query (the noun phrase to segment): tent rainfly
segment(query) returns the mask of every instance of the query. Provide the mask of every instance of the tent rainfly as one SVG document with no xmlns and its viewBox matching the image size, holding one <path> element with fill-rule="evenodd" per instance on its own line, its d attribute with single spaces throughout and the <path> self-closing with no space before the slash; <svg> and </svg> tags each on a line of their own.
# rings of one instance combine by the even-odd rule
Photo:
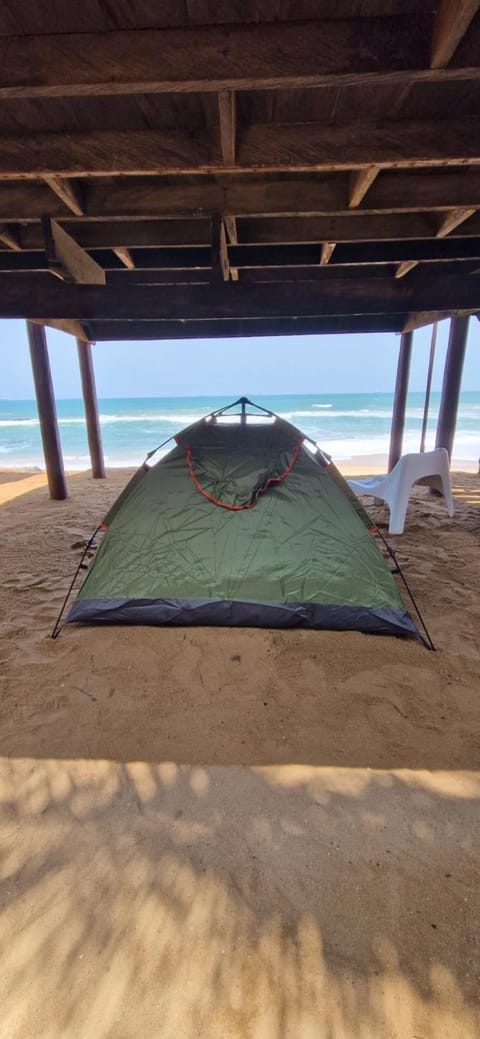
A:
<svg viewBox="0 0 480 1039">
<path fill-rule="evenodd" d="M 353 630 L 382 634 L 418 636 L 418 632 L 401 599 L 391 573 L 371 532 L 371 521 L 332 462 L 295 427 L 242 398 L 229 408 L 205 417 L 174 437 L 176 446 L 155 465 L 140 467 L 105 518 L 106 532 L 67 619 L 72 622 L 172 625 L 208 625 Z M 236 404 L 242 405 L 240 414 L 231 413 Z"/>
</svg>

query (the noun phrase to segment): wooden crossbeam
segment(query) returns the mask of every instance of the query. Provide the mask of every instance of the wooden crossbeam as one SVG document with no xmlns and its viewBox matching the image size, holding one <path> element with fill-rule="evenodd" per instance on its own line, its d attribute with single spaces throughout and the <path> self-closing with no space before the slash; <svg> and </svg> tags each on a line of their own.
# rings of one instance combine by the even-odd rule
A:
<svg viewBox="0 0 480 1039">
<path fill-rule="evenodd" d="M 124 247 L 117 247 L 119 246 L 111 248 L 113 252 L 120 260 L 126 269 L 135 269 L 135 265 L 133 260 L 129 249 Z"/>
<path fill-rule="evenodd" d="M 227 282 L 230 277 L 230 272 L 225 229 L 222 213 L 213 213 L 211 225 L 212 229 L 211 252 L 212 283 Z"/>
<path fill-rule="evenodd" d="M 89 342 L 90 338 L 85 326 L 80 322 L 74 319 L 67 320 L 55 319 L 41 320 L 35 319 L 31 319 L 33 324 L 40 324 L 67 333 L 84 342 Z"/>
<path fill-rule="evenodd" d="M 76 183 L 65 178 L 61 178 L 53 176 L 47 176 L 43 178 L 47 185 L 53 192 L 67 207 L 71 212 L 77 216 L 84 216 L 84 211 L 83 193 L 81 189 Z"/>
<path fill-rule="evenodd" d="M 467 31 L 475 15 L 480 8 L 480 0 L 440 0 L 436 16 L 432 46 L 431 63 L 431 68 L 435 69 L 444 68 L 448 65 L 460 42 Z"/>
<path fill-rule="evenodd" d="M 132 177 L 115 181 L 92 178 L 84 186 L 86 212 L 81 222 L 123 220 L 138 218 L 198 218 L 199 214 L 219 210 L 237 217 L 293 214 L 322 215 L 345 213 L 345 203 L 348 192 L 348 172 L 315 175 L 295 174 L 288 178 L 272 176 L 266 179 L 252 172 L 246 181 L 243 175 L 229 174 L 217 181 L 212 177 L 197 176 L 192 183 L 177 182 L 155 176 L 139 179 Z M 359 205 L 362 213 L 448 211 L 459 208 L 480 208 L 480 170 L 450 167 L 449 169 L 397 170 L 384 171 L 373 183 Z M 30 233 L 29 223 L 39 220 L 44 212 L 62 220 L 62 224 L 73 226 L 70 220 L 65 220 L 65 205 L 47 187 L 33 180 L 0 180 L 0 222 L 21 222 L 20 235 L 22 239 Z M 57 178 L 59 185 L 64 183 L 63 178 Z"/>
<path fill-rule="evenodd" d="M 9 226 L 0 226 L 0 241 L 10 250 L 17 252 L 21 251 L 21 247 L 18 229 L 11 225 Z"/>
<path fill-rule="evenodd" d="M 59 278 L 64 281 L 93 285 L 105 285 L 105 272 L 69 234 L 53 220 L 49 216 L 44 215 L 42 222 L 47 260 L 50 270 Z"/>
<path fill-rule="evenodd" d="M 198 25 L 177 29 L 154 29 L 111 32 L 28 36 L 20 34 L 9 38 L 2 54 L 2 79 L 0 97 L 51 97 L 146 94 L 160 92 L 193 92 L 287 88 L 327 85 L 334 81 L 355 82 L 360 77 L 373 77 L 425 73 L 431 76 L 425 44 L 430 26 L 429 12 L 412 17 L 340 19 L 303 22 L 279 22 L 227 25 Z"/>
<path fill-rule="evenodd" d="M 296 318 L 237 319 L 181 322 L 169 321 L 100 321 L 91 324 L 92 336 L 98 341 L 127 340 L 164 340 L 220 338 L 282 335 L 304 335 L 349 332 L 400 332 L 406 315 L 400 313 L 387 315 L 350 316 L 346 318 L 341 316 L 323 316 Z"/>
<path fill-rule="evenodd" d="M 477 211 L 473 208 L 457 208 L 447 213 L 442 219 L 436 234 L 437 238 L 443 238 L 449 234 L 473 215 Z"/>
<path fill-rule="evenodd" d="M 438 120 L 393 120 L 382 124 L 363 122 L 336 125 L 313 123 L 283 124 L 255 124 L 244 127 L 238 143 L 235 169 L 241 172 L 309 171 L 327 172 L 376 165 L 383 169 L 404 166 L 426 167 L 438 165 L 480 164 L 480 117 L 459 116 Z M 0 176 L 6 178 L 60 176 L 64 177 L 126 174 L 187 173 L 221 171 L 225 168 L 220 151 L 212 153 L 206 135 L 194 135 L 180 130 L 106 130 L 67 134 L 3 134 L 0 155 Z"/>
<path fill-rule="evenodd" d="M 220 147 L 223 164 L 227 167 L 234 168 L 236 161 L 236 106 L 235 93 L 232 91 L 221 91 L 218 96 L 220 140 Z"/>
<path fill-rule="evenodd" d="M 440 320 L 460 316 L 467 316 L 472 312 L 468 310 L 452 310 L 447 313 L 435 311 L 431 312 L 415 313 L 409 315 L 401 331 L 406 332 L 430 325 Z"/>
<path fill-rule="evenodd" d="M 351 209 L 358 207 L 364 198 L 380 171 L 378 166 L 372 166 L 361 170 L 353 172 L 350 177 L 349 195 L 348 202 L 348 208 Z"/>
<path fill-rule="evenodd" d="M 321 247 L 320 264 L 323 266 L 328 264 L 330 259 L 331 258 L 336 246 L 336 242 L 323 242 Z"/>
<path fill-rule="evenodd" d="M 284 283 L 280 293 L 276 286 L 224 283 L 208 288 L 201 286 L 131 286 L 127 291 L 118 286 L 97 286 L 63 283 L 46 275 L 31 276 L 21 275 L 0 275 L 0 317 L 21 317 L 26 313 L 35 318 L 74 318 L 78 320 L 145 319 L 179 320 L 297 316 L 408 313 L 423 311 L 462 309 L 480 310 L 480 279 L 443 277 L 425 279 L 409 288 L 408 281 L 388 278 L 357 278 L 329 277 L 323 290 L 318 283 Z"/>
</svg>

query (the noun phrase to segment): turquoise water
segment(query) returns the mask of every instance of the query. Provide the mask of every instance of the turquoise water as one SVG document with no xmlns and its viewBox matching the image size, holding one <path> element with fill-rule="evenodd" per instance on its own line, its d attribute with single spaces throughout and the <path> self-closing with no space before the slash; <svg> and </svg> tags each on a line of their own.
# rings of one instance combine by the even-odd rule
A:
<svg viewBox="0 0 480 1039">
<path fill-rule="evenodd" d="M 388 451 L 393 394 L 377 393 L 373 394 L 329 394 L 258 396 L 256 402 L 288 419 L 316 441 L 339 462 L 369 454 L 384 454 Z M 99 399 L 99 410 L 106 464 L 110 466 L 138 465 L 149 451 L 204 414 L 231 402 L 229 397 Z M 44 466 L 36 404 L 32 401 L 0 401 L 0 466 Z M 60 433 L 66 468 L 90 467 L 82 402 L 78 400 L 59 400 L 57 404 Z M 466 392 L 461 395 L 453 460 L 476 462 L 480 454 L 480 392 Z M 418 450 L 423 416 L 423 393 L 411 393 L 408 400 L 403 451 Z M 440 395 L 436 392 L 431 399 L 427 447 L 433 447 Z"/>
</svg>

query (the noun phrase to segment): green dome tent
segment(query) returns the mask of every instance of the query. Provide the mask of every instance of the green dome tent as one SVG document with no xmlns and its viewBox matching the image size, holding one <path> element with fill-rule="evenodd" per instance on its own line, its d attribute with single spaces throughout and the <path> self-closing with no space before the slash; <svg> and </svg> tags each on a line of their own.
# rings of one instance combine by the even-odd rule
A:
<svg viewBox="0 0 480 1039">
<path fill-rule="evenodd" d="M 176 446 L 154 466 L 139 469 L 105 518 L 106 532 L 68 617 L 67 621 L 166 625 L 232 625 L 283 628 L 294 626 L 416 636 L 418 632 L 402 602 L 391 573 L 371 533 L 372 523 L 331 461 L 296 428 L 242 398 L 229 408 L 204 418 L 175 437 Z M 242 405 L 240 414 L 230 414 L 235 405 Z"/>
</svg>

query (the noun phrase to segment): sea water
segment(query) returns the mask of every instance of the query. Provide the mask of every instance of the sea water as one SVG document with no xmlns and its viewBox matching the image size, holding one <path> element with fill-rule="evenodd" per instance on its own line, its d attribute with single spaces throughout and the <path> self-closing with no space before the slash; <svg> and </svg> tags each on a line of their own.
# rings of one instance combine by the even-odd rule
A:
<svg viewBox="0 0 480 1039">
<path fill-rule="evenodd" d="M 371 455 L 384 455 L 388 452 L 393 400 L 393 395 L 386 393 L 363 394 L 328 394 L 261 396 L 255 397 L 257 403 L 287 419 L 315 441 L 338 462 L 355 460 Z M 231 402 L 230 397 L 170 397 L 152 398 L 100 399 L 98 403 L 106 466 L 138 466 L 148 452 L 200 417 Z M 0 401 L 0 467 L 44 467 L 39 421 L 35 401 Z M 89 468 L 89 459 L 83 405 L 80 400 L 57 400 L 57 410 L 61 441 L 65 464 L 68 469 Z M 466 392 L 461 395 L 452 461 L 475 464 L 480 454 L 480 392 Z M 423 412 L 423 393 L 410 393 L 408 400 L 403 451 L 419 451 Z M 433 449 L 440 397 L 440 393 L 432 393 L 426 447 Z M 172 447 L 170 442 L 158 453 L 157 458 Z"/>
</svg>

